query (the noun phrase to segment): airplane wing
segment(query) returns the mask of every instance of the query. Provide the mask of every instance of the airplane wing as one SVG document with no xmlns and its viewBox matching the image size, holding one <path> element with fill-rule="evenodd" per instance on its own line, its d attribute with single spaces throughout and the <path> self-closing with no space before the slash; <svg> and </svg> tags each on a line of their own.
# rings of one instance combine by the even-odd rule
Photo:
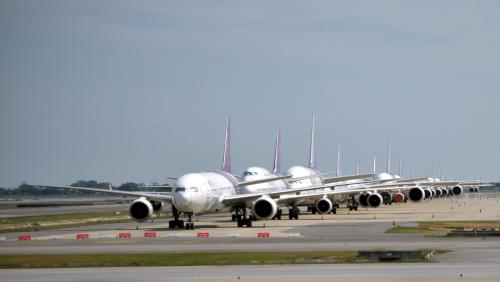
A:
<svg viewBox="0 0 500 282">
<path fill-rule="evenodd" d="M 123 191 L 110 189 L 90 188 L 84 187 L 62 186 L 38 185 L 29 185 L 37 188 L 42 188 L 65 189 L 69 189 L 85 191 L 98 192 L 111 194 L 127 196 L 144 197 L 151 199 L 160 200 L 170 202 L 172 201 L 172 197 L 170 193 L 143 192 L 141 191 Z"/>
<path fill-rule="evenodd" d="M 304 191 L 314 190 L 319 189 L 332 188 L 332 185 L 319 185 L 317 186 L 313 186 L 301 188 L 290 189 L 282 190 L 271 192 L 255 193 L 239 194 L 225 197 L 222 201 L 226 206 L 231 206 L 244 203 L 255 200 L 263 196 L 268 196 L 272 198 L 278 197 L 284 194 L 292 194 L 296 193 L 297 194 Z"/>
<path fill-rule="evenodd" d="M 344 176 L 334 177 L 324 178 L 323 180 L 325 184 L 329 184 L 331 183 L 345 181 L 359 179 L 363 179 L 368 178 L 373 176 L 375 174 L 362 174 L 360 175 L 354 175 Z"/>
<path fill-rule="evenodd" d="M 258 184 L 271 182 L 279 180 L 288 179 L 292 177 L 291 175 L 287 176 L 277 176 L 279 177 L 266 178 L 257 180 L 241 182 L 238 183 L 238 186 L 245 186 Z"/>
<path fill-rule="evenodd" d="M 354 190 L 337 190 L 320 192 L 307 194 L 289 195 L 287 194 L 277 199 L 276 198 L 277 203 L 284 203 L 301 199 L 317 199 L 321 198 L 325 196 L 337 195 L 341 194 L 342 195 L 347 195 L 358 194 L 365 191 L 369 191 L 371 189 L 358 189 Z"/>
</svg>

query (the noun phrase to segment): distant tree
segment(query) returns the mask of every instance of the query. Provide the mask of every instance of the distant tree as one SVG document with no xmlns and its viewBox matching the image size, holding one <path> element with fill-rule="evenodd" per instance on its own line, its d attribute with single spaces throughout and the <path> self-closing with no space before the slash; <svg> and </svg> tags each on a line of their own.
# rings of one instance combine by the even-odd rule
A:
<svg viewBox="0 0 500 282">
<path fill-rule="evenodd" d="M 136 183 L 130 182 L 129 182 L 121 184 L 118 188 L 118 190 L 129 191 L 139 190 L 138 187 L 139 185 Z"/>
</svg>

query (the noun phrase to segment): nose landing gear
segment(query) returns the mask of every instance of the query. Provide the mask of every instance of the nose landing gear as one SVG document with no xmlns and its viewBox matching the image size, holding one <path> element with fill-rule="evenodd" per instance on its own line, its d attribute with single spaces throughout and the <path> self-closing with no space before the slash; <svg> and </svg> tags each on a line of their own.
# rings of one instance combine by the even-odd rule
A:
<svg viewBox="0 0 500 282">
<path fill-rule="evenodd" d="M 184 228 L 184 222 L 183 220 L 179 220 L 179 217 L 181 213 L 172 205 L 172 215 L 174 216 L 174 220 L 170 220 L 169 223 L 169 229 L 182 228 Z"/>
<path fill-rule="evenodd" d="M 251 216 L 247 216 L 247 211 L 246 207 L 242 206 L 243 207 L 237 207 L 235 210 L 235 214 L 232 215 L 232 219 L 233 221 L 237 221 L 237 226 L 240 227 L 244 227 L 244 226 L 248 227 L 252 227 L 252 218 Z"/>
<path fill-rule="evenodd" d="M 358 209 L 358 205 L 359 205 L 357 201 L 353 198 L 349 200 L 347 204 L 347 209 L 348 207 L 349 211 L 355 210 L 356 212 Z"/>
<path fill-rule="evenodd" d="M 295 207 L 293 207 L 289 209 L 289 219 L 292 220 L 294 219 L 298 220 L 300 211 L 299 208 Z"/>
<path fill-rule="evenodd" d="M 188 222 L 186 224 L 186 230 L 193 230 L 194 228 L 194 223 L 192 221 L 192 217 L 193 213 L 187 213 L 188 218 Z"/>
</svg>

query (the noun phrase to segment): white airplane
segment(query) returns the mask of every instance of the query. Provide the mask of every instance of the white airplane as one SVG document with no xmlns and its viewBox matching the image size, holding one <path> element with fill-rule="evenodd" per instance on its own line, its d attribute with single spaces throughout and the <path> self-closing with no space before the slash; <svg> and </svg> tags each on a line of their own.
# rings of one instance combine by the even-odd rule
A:
<svg viewBox="0 0 500 282">
<path fill-rule="evenodd" d="M 322 177 L 329 174 L 320 174 L 315 169 L 314 172 L 306 168 L 299 171 L 306 171 L 306 173 L 298 175 L 296 172 L 295 177 L 286 179 L 281 179 L 261 184 L 253 184 L 240 187 L 240 193 L 249 193 L 266 192 L 287 189 L 293 189 L 291 186 L 299 182 L 304 186 L 294 188 L 299 189 L 310 187 L 317 187 L 312 189 L 313 193 L 325 190 L 330 191 L 333 185 L 344 185 L 350 181 L 357 179 L 364 179 L 372 176 L 371 174 L 342 176 L 323 178 Z M 273 171 L 271 172 L 264 168 L 255 166 L 247 168 L 244 172 L 242 177 L 243 181 L 257 181 L 261 179 L 278 178 L 281 176 L 281 151 L 280 153 L 281 144 L 280 136 L 281 136 L 279 125 L 276 134 L 275 150 L 274 157 Z M 298 219 L 297 205 L 300 203 L 294 203 L 291 198 L 295 197 L 295 194 L 291 195 L 286 194 L 281 196 L 279 200 L 281 204 L 289 207 L 289 219 Z M 281 219 L 282 211 L 279 207 L 274 216 L 263 214 L 254 214 L 258 218 L 272 218 Z M 232 219 L 234 220 L 242 216 L 235 214 Z M 324 178 L 328 181 L 328 186 L 322 182 Z M 314 179 L 322 179 L 319 185 Z M 299 193 L 302 195 L 307 195 L 307 191 Z M 314 145 L 312 145 L 311 151 L 314 152 Z M 315 205 L 318 199 L 313 199 Z M 311 137 L 314 139 L 314 132 Z M 296 166 L 293 170 L 297 170 Z M 301 198 L 302 201 L 306 200 Z M 313 140 L 311 144 L 314 144 Z"/>
<path fill-rule="evenodd" d="M 247 207 L 251 207 L 253 214 L 259 219 L 273 218 L 277 211 L 277 207 L 280 203 L 280 196 L 284 194 L 297 193 L 308 190 L 323 189 L 331 187 L 331 185 L 324 185 L 320 182 L 314 182 L 306 187 L 282 189 L 263 189 L 265 192 L 243 193 L 236 193 L 243 187 L 287 179 L 293 175 L 268 177 L 251 181 L 240 181 L 231 174 L 230 141 L 230 121 L 228 117 L 226 125 L 222 171 L 189 173 L 177 178 L 172 189 L 172 193 L 156 193 L 136 191 L 120 191 L 111 189 L 102 189 L 81 187 L 42 185 L 31 185 L 36 187 L 57 188 L 82 190 L 137 197 L 131 204 L 129 210 L 131 218 L 138 222 L 143 222 L 149 219 L 154 213 L 161 210 L 164 202 L 171 204 L 174 220 L 169 221 L 169 228 L 180 228 L 193 229 L 192 216 L 213 213 L 219 213 L 227 211 L 234 211 L 238 216 L 238 226 L 252 227 L 252 218 L 247 215 Z M 187 223 L 179 219 L 182 213 L 187 216 Z M 338 181 L 340 179 L 333 179 L 332 184 Z"/>
</svg>

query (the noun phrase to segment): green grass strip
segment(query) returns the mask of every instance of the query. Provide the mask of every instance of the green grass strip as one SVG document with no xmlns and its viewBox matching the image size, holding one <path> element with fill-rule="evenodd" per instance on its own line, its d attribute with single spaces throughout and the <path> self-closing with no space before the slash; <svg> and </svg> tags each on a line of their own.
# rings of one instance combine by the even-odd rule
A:
<svg viewBox="0 0 500 282">
<path fill-rule="evenodd" d="M 142 266 L 184 266 L 207 265 L 250 265 L 273 264 L 316 264 L 349 263 L 366 262 L 366 260 L 359 258 L 357 251 L 336 251 L 334 252 L 227 252 L 205 253 L 170 253 L 126 254 L 87 254 L 65 255 L 0 255 L 0 268 L 56 268 L 79 267 L 119 267 Z"/>
<path fill-rule="evenodd" d="M 396 226 L 386 230 L 386 233 L 429 233 L 433 234 L 446 233 L 450 232 L 458 228 L 500 228 L 500 221 L 423 221 L 418 223 L 419 227 L 408 227 Z"/>
</svg>

